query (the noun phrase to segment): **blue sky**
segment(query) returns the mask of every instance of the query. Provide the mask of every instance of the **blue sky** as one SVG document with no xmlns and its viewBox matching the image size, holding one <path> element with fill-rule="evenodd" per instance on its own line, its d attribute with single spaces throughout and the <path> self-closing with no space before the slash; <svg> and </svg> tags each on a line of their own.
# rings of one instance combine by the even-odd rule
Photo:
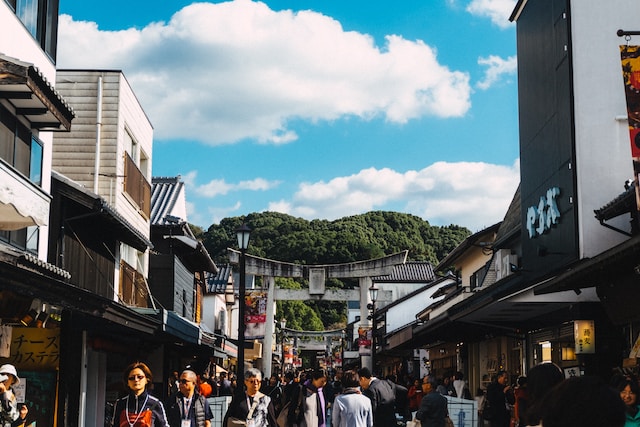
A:
<svg viewBox="0 0 640 427">
<path fill-rule="evenodd" d="M 190 3 L 186 1 L 113 0 L 106 2 L 61 0 L 57 67 L 61 68 L 122 69 L 154 127 L 153 176 L 181 176 L 187 185 L 188 220 L 205 228 L 223 218 L 270 210 L 310 219 L 333 219 L 375 210 L 389 210 L 415 214 L 435 225 L 459 224 L 476 231 L 502 220 L 519 181 L 517 93 L 515 27 L 508 19 L 516 0 L 485 0 L 321 1 L 287 0 Z"/>
</svg>

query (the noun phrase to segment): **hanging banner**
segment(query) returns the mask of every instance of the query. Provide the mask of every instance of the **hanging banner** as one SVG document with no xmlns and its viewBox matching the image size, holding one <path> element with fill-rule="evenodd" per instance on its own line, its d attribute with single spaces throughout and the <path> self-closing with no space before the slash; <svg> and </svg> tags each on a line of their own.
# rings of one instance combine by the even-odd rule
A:
<svg viewBox="0 0 640 427">
<path fill-rule="evenodd" d="M 640 211 L 640 190 L 639 186 L 640 164 L 640 46 L 621 45 L 620 47 L 624 86 L 627 106 L 627 113 L 634 173 L 634 177 L 636 193 L 636 207 Z"/>
<path fill-rule="evenodd" d="M 246 326 L 245 333 L 245 339 L 263 339 L 265 335 L 266 325 L 267 297 L 267 292 L 263 291 L 247 291 L 245 297 L 245 322 Z"/>
<path fill-rule="evenodd" d="M 11 343 L 12 335 L 12 327 L 7 325 L 0 325 L 0 357 L 6 358 L 10 356 Z"/>
<path fill-rule="evenodd" d="M 371 355 L 372 341 L 372 327 L 366 327 L 360 326 L 358 329 L 358 352 L 360 356 L 364 356 Z"/>
</svg>

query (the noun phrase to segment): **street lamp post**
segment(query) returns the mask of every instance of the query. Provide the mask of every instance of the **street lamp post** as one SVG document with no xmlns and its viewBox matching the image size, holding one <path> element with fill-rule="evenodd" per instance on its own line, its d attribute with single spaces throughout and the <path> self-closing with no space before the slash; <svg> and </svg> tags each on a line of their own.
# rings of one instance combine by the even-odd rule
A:
<svg viewBox="0 0 640 427">
<path fill-rule="evenodd" d="M 285 335 L 286 321 L 287 323 L 286 318 L 282 318 L 280 321 L 281 331 L 281 351 L 282 355 L 281 362 L 281 375 L 284 375 L 285 371 L 285 350 L 284 343 Z"/>
<path fill-rule="evenodd" d="M 369 289 L 370 298 L 372 302 L 371 307 L 372 334 L 371 353 L 371 358 L 372 372 L 375 372 L 376 368 L 375 360 L 376 344 L 376 318 L 375 316 L 376 306 L 375 306 L 378 295 L 378 289 L 373 284 Z"/>
<path fill-rule="evenodd" d="M 246 330 L 245 318 L 246 298 L 245 300 L 246 288 L 246 268 L 245 259 L 246 251 L 248 247 L 251 229 L 247 225 L 243 223 L 240 227 L 236 229 L 238 244 L 240 251 L 239 276 L 239 303 L 238 326 L 238 347 L 237 351 L 238 357 L 237 382 L 239 388 L 244 386 L 245 338 L 245 328 Z"/>
</svg>

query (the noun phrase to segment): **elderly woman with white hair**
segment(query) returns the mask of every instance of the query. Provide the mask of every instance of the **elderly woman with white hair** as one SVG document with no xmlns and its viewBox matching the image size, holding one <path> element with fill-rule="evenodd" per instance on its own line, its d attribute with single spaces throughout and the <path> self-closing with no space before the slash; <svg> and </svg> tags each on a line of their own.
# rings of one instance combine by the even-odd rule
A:
<svg viewBox="0 0 640 427">
<path fill-rule="evenodd" d="M 13 365 L 6 364 L 1 366 L 0 367 L 0 426 L 5 427 L 10 427 L 13 421 L 14 421 L 20 416 L 16 398 L 11 387 L 20 383 L 16 369 Z"/>
<path fill-rule="evenodd" d="M 274 407 L 270 397 L 260 392 L 262 377 L 261 373 L 258 369 L 252 368 L 246 371 L 244 377 L 244 390 L 240 390 L 235 393 L 224 418 L 223 426 L 227 427 L 236 425 L 240 426 L 257 427 L 277 427 Z"/>
</svg>

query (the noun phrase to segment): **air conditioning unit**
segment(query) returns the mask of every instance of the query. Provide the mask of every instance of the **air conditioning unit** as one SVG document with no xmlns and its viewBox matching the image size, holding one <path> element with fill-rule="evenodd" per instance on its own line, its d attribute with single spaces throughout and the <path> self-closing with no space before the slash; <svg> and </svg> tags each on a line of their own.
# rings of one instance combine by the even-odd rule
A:
<svg viewBox="0 0 640 427">
<path fill-rule="evenodd" d="M 227 331 L 227 315 L 226 311 L 222 310 L 221 309 L 218 313 L 218 320 L 217 324 L 218 328 L 222 330 L 223 331 Z"/>
<path fill-rule="evenodd" d="M 512 274 L 512 265 L 517 266 L 517 255 L 511 253 L 510 249 L 501 249 L 496 252 L 494 259 L 494 262 L 496 274 L 496 280 L 500 280 Z"/>
</svg>

